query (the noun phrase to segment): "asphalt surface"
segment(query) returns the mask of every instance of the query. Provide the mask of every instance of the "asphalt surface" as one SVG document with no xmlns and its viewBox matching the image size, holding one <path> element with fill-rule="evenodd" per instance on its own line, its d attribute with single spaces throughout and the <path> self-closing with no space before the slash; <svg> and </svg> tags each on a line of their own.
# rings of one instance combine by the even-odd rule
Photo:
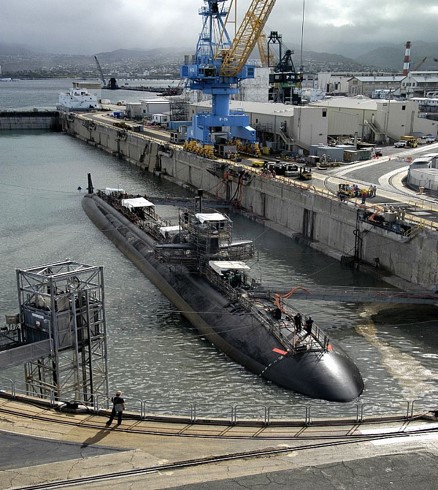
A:
<svg viewBox="0 0 438 490">
<path fill-rule="evenodd" d="M 412 490 L 413 486 L 417 490 L 432 490 L 437 488 L 437 461 L 436 454 L 421 451 L 413 453 L 389 455 L 335 463 L 318 465 L 312 460 L 306 468 L 285 470 L 280 472 L 267 472 L 262 474 L 247 476 L 236 479 L 229 479 L 213 482 L 203 482 L 198 484 L 175 487 L 184 490 L 224 490 L 268 488 L 272 490 L 296 489 L 303 490 L 316 490 L 350 489 L 359 490 L 382 489 Z"/>
<path fill-rule="evenodd" d="M 87 458 L 116 452 L 125 451 L 117 447 L 107 448 L 95 445 L 99 439 L 99 435 L 93 435 L 89 440 L 81 444 L 78 444 L 23 435 L 14 433 L 10 433 L 0 430 L 0 437 L 2 449 L 0 453 L 0 470 L 18 469 L 23 466 L 23 461 L 28 466 L 35 466 L 76 459 Z M 101 431 L 107 433 L 109 431 Z"/>
<path fill-rule="evenodd" d="M 376 196 L 366 200 L 366 205 L 380 207 L 390 205 L 398 209 L 403 209 L 406 214 L 406 218 L 423 223 L 436 229 L 438 225 L 438 200 L 434 197 L 408 188 L 403 184 L 403 179 L 407 174 L 409 166 L 409 160 L 428 153 L 438 153 L 438 143 L 420 146 L 415 149 L 397 149 L 390 147 L 383 147 L 383 156 L 375 159 L 342 166 L 322 171 L 315 170 L 311 183 L 319 188 L 323 188 L 335 195 L 340 183 L 358 184 L 362 189 L 374 184 L 377 188 Z M 353 198 L 348 201 L 356 205 L 361 203 L 361 198 Z"/>
</svg>

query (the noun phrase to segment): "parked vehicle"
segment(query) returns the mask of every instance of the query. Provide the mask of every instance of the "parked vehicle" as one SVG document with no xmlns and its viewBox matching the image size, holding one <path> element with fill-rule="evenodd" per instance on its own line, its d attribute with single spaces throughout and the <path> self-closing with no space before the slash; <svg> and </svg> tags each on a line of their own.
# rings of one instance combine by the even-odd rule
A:
<svg viewBox="0 0 438 490">
<path fill-rule="evenodd" d="M 418 144 L 417 137 L 410 135 L 400 136 L 400 141 L 406 141 L 406 145 L 407 147 L 416 148 Z"/>
<path fill-rule="evenodd" d="M 311 180 L 312 178 L 312 171 L 310 167 L 299 167 L 299 174 L 298 178 L 302 180 Z"/>
<path fill-rule="evenodd" d="M 394 143 L 394 147 L 397 148 L 405 148 L 407 146 L 407 142 L 405 141 L 398 141 Z"/>
<path fill-rule="evenodd" d="M 298 165 L 294 164 L 287 164 L 285 168 L 285 173 L 283 174 L 287 177 L 298 177 L 299 175 L 299 169 Z"/>
</svg>

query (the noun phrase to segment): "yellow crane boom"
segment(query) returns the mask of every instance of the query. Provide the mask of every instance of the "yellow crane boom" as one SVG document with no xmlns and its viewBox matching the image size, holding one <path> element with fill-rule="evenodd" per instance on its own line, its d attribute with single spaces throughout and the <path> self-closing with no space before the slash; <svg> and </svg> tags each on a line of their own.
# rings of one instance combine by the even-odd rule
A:
<svg viewBox="0 0 438 490">
<path fill-rule="evenodd" d="M 220 71 L 220 76 L 232 77 L 237 75 L 246 63 L 258 40 L 263 31 L 263 29 L 275 3 L 276 0 L 253 0 L 238 30 L 230 48 L 222 52 L 223 60 Z"/>
<path fill-rule="evenodd" d="M 261 63 L 262 67 L 268 67 L 269 65 L 269 57 L 267 49 L 267 37 L 265 32 L 262 32 L 257 40 L 257 45 L 259 53 Z"/>
</svg>

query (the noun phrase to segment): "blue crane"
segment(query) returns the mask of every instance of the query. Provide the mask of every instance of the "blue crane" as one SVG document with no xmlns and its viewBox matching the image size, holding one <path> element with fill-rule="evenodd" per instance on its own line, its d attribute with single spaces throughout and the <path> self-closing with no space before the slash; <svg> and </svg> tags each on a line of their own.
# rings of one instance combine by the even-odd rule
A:
<svg viewBox="0 0 438 490">
<path fill-rule="evenodd" d="M 229 143 L 234 140 L 244 141 L 256 145 L 256 131 L 250 125 L 249 116 L 240 111 L 230 111 L 230 97 L 238 92 L 238 85 L 241 80 L 254 78 L 255 67 L 246 63 L 261 33 L 276 0 L 253 0 L 235 37 L 232 41 L 226 29 L 226 20 L 229 12 L 225 4 L 227 0 L 204 0 L 205 6 L 198 11 L 202 18 L 202 30 L 197 43 L 195 55 L 181 67 L 180 76 L 188 80 L 188 87 L 193 90 L 198 90 L 211 96 L 212 100 L 211 112 L 200 113 L 193 116 L 192 123 L 187 132 L 187 140 L 194 142 L 198 148 L 206 147 L 211 150 L 215 145 Z"/>
</svg>

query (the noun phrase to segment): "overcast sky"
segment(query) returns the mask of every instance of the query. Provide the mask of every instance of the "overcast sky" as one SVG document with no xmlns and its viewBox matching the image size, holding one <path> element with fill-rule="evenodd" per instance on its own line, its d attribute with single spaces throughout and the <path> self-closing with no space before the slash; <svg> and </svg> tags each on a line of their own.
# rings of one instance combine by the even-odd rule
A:
<svg viewBox="0 0 438 490">
<path fill-rule="evenodd" d="M 197 11 L 205 4 L 202 0 L 0 0 L 0 42 L 25 44 L 52 52 L 75 54 L 91 54 L 123 48 L 194 47 L 200 31 L 201 19 Z M 333 48 L 338 43 L 354 44 L 363 43 L 400 45 L 401 52 L 406 40 L 438 41 L 438 0 L 351 0 L 305 0 L 305 18 L 303 44 L 305 50 L 336 52 Z M 276 30 L 283 35 L 283 40 L 291 46 L 300 46 L 303 9 L 303 0 L 277 0 L 267 24 L 266 31 Z M 251 0 L 236 0 L 242 15 Z"/>
</svg>

